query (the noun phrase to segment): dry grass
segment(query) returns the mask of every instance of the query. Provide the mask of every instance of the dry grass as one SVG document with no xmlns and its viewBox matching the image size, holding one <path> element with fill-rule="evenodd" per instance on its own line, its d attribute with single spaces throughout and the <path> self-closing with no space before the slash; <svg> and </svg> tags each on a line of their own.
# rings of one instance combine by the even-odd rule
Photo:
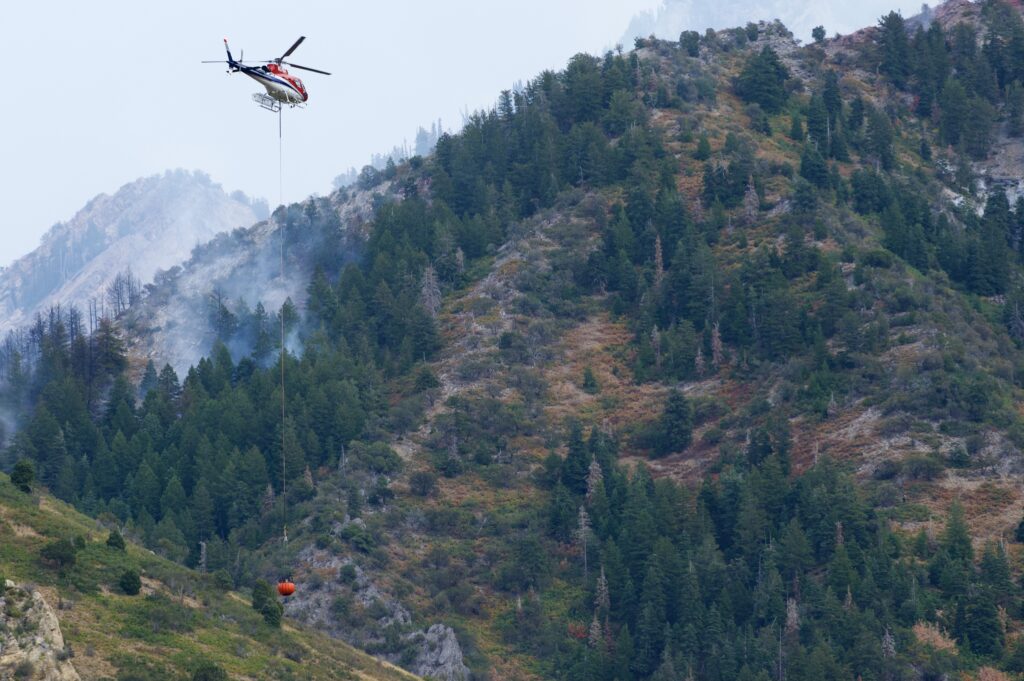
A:
<svg viewBox="0 0 1024 681">
<path fill-rule="evenodd" d="M 991 667 L 981 667 L 974 675 L 964 672 L 962 678 L 966 681 L 1011 681 L 1012 677 L 1005 673 Z"/>
<path fill-rule="evenodd" d="M 913 633 L 917 641 L 922 644 L 933 648 L 939 650 L 949 651 L 955 654 L 957 650 L 955 641 L 953 640 L 935 624 L 926 622 L 917 622 L 912 629 Z"/>
</svg>

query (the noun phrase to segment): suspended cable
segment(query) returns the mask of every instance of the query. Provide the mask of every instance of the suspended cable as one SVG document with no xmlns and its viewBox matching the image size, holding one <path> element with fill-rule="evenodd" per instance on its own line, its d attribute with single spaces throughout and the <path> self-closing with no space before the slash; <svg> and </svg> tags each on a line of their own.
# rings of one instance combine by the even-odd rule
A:
<svg viewBox="0 0 1024 681">
<path fill-rule="evenodd" d="M 282 493 L 282 522 L 283 542 L 287 544 L 287 502 L 286 479 L 287 475 L 286 462 L 286 422 L 285 363 L 286 359 L 285 330 L 285 299 L 279 312 L 280 324 L 280 336 L 281 352 L 280 356 L 281 388 L 281 433 Z M 279 107 L 278 111 L 279 117 L 279 206 L 283 207 L 283 140 L 282 129 L 283 107 Z M 284 252 L 286 217 L 285 213 L 282 209 L 280 227 L 280 274 L 282 285 L 284 287 L 285 273 Z"/>
</svg>

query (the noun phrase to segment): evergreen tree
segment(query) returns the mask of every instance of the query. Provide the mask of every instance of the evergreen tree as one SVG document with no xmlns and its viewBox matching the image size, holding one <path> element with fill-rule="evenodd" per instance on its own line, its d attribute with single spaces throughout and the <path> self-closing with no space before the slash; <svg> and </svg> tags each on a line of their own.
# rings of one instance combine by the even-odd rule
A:
<svg viewBox="0 0 1024 681">
<path fill-rule="evenodd" d="M 879 70 L 890 78 L 894 85 L 899 89 L 905 89 L 911 69 L 910 52 L 910 46 L 904 20 L 898 12 L 893 11 L 879 20 L 879 42 L 881 54 L 881 62 Z"/>
<path fill-rule="evenodd" d="M 801 142 L 804 141 L 804 133 L 802 121 L 798 113 L 794 113 L 791 117 L 791 126 L 788 135 L 792 140 Z"/>
<path fill-rule="evenodd" d="M 568 441 L 568 450 L 565 460 L 562 465 L 561 474 L 562 483 L 572 494 L 581 495 L 586 494 L 590 459 L 582 435 L 582 429 L 579 423 L 574 421 L 571 426 Z"/>
<path fill-rule="evenodd" d="M 758 104 L 764 111 L 770 114 L 778 113 L 788 98 L 785 83 L 789 76 L 788 71 L 774 51 L 768 46 L 751 56 L 747 61 L 737 81 L 736 88 L 737 94 L 745 101 Z"/>
<path fill-rule="evenodd" d="M 673 389 L 669 394 L 664 411 L 658 424 L 658 435 L 654 453 L 661 456 L 686 449 L 689 445 L 692 437 L 693 421 L 692 409 L 687 399 L 680 391 Z"/>
</svg>

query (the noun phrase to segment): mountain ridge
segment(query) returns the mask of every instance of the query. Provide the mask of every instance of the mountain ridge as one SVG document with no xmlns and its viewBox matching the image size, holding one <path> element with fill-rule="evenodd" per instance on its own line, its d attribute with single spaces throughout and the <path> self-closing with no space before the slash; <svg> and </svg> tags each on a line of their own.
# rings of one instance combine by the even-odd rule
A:
<svg viewBox="0 0 1024 681">
<path fill-rule="evenodd" d="M 32 324 L 36 315 L 55 305 L 75 305 L 84 312 L 92 302 L 100 308 L 108 306 L 106 289 L 118 274 L 130 271 L 140 286 L 150 282 L 158 270 L 169 268 L 187 257 L 193 246 L 203 243 L 219 232 L 254 223 L 266 208 L 237 192 L 229 197 L 204 174 L 178 170 L 144 178 L 125 184 L 112 195 L 101 194 L 91 200 L 67 222 L 54 225 L 42 238 L 39 247 L 0 271 L 0 333 Z"/>
</svg>

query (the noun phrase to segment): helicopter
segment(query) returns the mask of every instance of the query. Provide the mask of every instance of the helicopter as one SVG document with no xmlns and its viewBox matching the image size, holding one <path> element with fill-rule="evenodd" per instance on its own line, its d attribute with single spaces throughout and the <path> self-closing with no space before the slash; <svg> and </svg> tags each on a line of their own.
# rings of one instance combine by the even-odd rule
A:
<svg viewBox="0 0 1024 681">
<path fill-rule="evenodd" d="M 276 59 L 259 61 L 259 66 L 244 64 L 244 50 L 239 61 L 233 58 L 226 37 L 224 42 L 228 60 L 203 61 L 202 63 L 228 63 L 228 74 L 242 72 L 265 87 L 266 93 L 257 93 L 253 95 L 253 100 L 262 107 L 275 112 L 279 111 L 283 103 L 292 107 L 301 106 L 309 99 L 309 95 L 301 79 L 289 73 L 284 65 L 324 75 L 332 75 L 328 72 L 283 61 L 294 52 L 305 39 L 305 36 L 300 36 L 291 47 Z"/>
</svg>

